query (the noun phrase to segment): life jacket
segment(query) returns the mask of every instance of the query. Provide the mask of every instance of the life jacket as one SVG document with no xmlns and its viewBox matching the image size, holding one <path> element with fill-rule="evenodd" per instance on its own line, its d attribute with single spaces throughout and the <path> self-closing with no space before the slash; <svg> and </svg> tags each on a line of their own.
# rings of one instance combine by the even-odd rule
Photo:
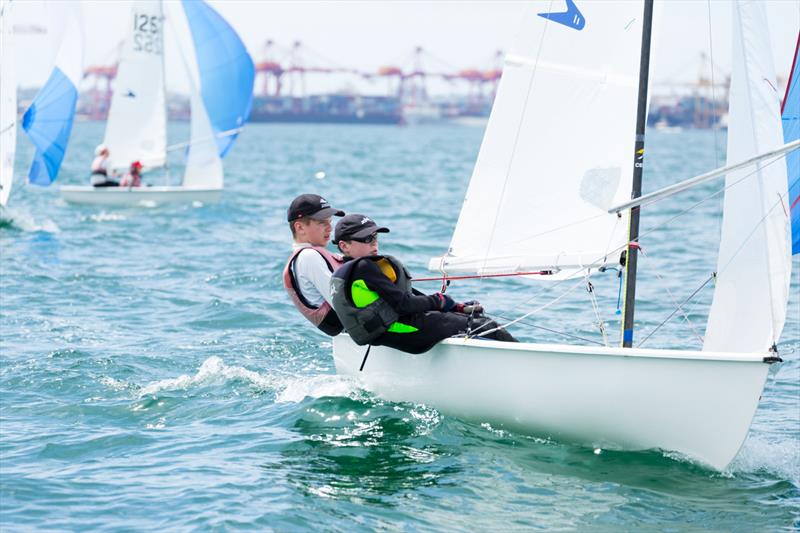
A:
<svg viewBox="0 0 800 533">
<path fill-rule="evenodd" d="M 399 315 L 390 305 L 375 292 L 367 288 L 365 281 L 353 279 L 356 267 L 362 261 L 372 261 L 377 262 L 383 273 L 387 275 L 402 291 L 411 292 L 411 276 L 400 261 L 393 257 L 388 256 L 367 256 L 347 262 L 334 273 L 331 279 L 332 300 L 333 306 L 344 328 L 357 345 L 366 345 L 387 331 L 402 333 L 417 331 L 416 328 L 398 322 Z M 385 267 L 387 261 L 389 268 Z"/>
<path fill-rule="evenodd" d="M 291 255 L 283 271 L 283 284 L 293 303 L 303 316 L 325 333 L 331 336 L 337 336 L 343 329 L 342 324 L 329 303 L 325 301 L 319 306 L 312 305 L 302 294 L 294 274 L 294 264 L 300 252 L 307 249 L 313 249 L 321 254 L 331 273 L 343 264 L 342 256 L 329 252 L 325 247 L 315 246 L 298 248 Z"/>
</svg>

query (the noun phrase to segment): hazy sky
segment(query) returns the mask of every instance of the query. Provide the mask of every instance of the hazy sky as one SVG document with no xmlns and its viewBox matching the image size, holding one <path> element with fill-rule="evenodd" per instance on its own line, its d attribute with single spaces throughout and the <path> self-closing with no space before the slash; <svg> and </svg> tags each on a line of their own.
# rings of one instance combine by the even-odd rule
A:
<svg viewBox="0 0 800 533">
<path fill-rule="evenodd" d="M 385 64 L 410 68 L 414 47 L 421 46 L 427 51 L 423 65 L 429 71 L 455 71 L 468 68 L 489 69 L 497 50 L 508 50 L 518 29 L 525 2 L 481 1 L 311 1 L 209 0 L 210 4 L 236 28 L 256 62 L 264 58 L 264 44 L 269 38 L 275 42 L 277 54 L 285 59 L 293 42 L 301 41 L 305 50 L 304 61 L 307 66 L 349 67 L 372 72 Z M 713 52 L 717 75 L 729 71 L 730 57 L 730 4 L 725 0 L 667 0 L 662 11 L 662 46 L 655 52 L 652 76 L 656 83 L 690 81 L 698 77 L 701 51 L 709 52 L 709 10 L 712 18 Z M 116 46 L 123 37 L 131 0 L 82 0 L 86 46 L 85 64 L 109 63 L 114 57 Z M 766 0 L 777 71 L 788 71 L 800 22 L 800 0 Z M 18 78 L 21 86 L 39 85 L 47 77 L 52 61 L 52 37 L 29 33 L 17 35 Z M 355 77 L 315 75 L 306 79 L 309 92 L 338 89 L 348 85 L 367 92 L 384 92 L 385 83 L 366 84 Z M 40 0 L 15 0 L 15 25 L 47 25 L 47 3 Z M 178 75 L 167 74 L 170 88 L 180 90 L 186 87 Z M 177 56 L 167 40 L 167 59 Z M 432 89 L 446 91 L 448 86 L 440 84 Z M 181 68 L 167 70 L 181 74 Z"/>
</svg>

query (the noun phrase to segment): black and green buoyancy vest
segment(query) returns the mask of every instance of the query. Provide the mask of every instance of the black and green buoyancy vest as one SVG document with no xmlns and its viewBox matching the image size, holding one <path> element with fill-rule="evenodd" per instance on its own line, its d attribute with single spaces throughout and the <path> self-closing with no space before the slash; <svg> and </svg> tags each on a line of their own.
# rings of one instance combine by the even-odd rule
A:
<svg viewBox="0 0 800 533">
<path fill-rule="evenodd" d="M 360 261 L 373 261 L 377 263 L 384 259 L 389 263 L 396 277 L 395 284 L 404 292 L 411 292 L 411 277 L 401 262 L 392 256 L 368 256 L 349 261 L 335 271 L 331 278 L 332 298 L 333 306 L 344 328 L 356 344 L 361 345 L 368 344 L 386 331 L 397 333 L 406 333 L 417 331 L 415 327 L 397 322 L 399 315 L 377 292 L 370 290 L 363 279 L 354 279 L 355 268 Z"/>
</svg>

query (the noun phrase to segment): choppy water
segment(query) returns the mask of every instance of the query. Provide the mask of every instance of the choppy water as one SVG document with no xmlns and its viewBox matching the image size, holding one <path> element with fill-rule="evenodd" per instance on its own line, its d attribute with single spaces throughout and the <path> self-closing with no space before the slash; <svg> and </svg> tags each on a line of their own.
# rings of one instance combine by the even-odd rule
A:
<svg viewBox="0 0 800 533">
<path fill-rule="evenodd" d="M 0 524 L 3 530 L 259 529 L 281 531 L 671 530 L 792 531 L 800 527 L 800 295 L 797 260 L 788 320 L 779 349 L 786 361 L 769 381 L 748 440 L 728 471 L 721 474 L 658 452 L 594 454 L 591 450 L 538 439 L 447 416 L 423 405 L 388 403 L 359 390 L 353 382 L 335 375 L 329 341 L 295 314 L 282 291 L 280 273 L 290 245 L 284 210 L 292 197 L 301 192 L 320 192 L 339 208 L 369 214 L 393 230 L 381 242 L 382 250 L 405 259 L 413 272 L 422 273 L 428 259 L 447 248 L 483 131 L 452 126 L 392 127 L 252 125 L 226 160 L 226 192 L 217 205 L 116 209 L 67 206 L 56 191 L 16 185 L 0 231 L 2 366 L 0 370 Z M 715 269 L 719 202 L 716 198 L 643 240 L 637 338 L 641 340 Z M 723 158 L 712 133 L 650 134 L 646 191 L 707 169 Z M 513 318 L 553 297 L 544 288 L 515 280 L 454 283 L 451 294 L 478 297 L 498 316 Z M 588 296 L 579 290 L 558 307 L 531 319 L 530 323 L 599 341 Z M 60 182 L 82 184 L 103 124 L 77 123 Z M 644 232 L 666 222 L 682 209 L 714 192 L 712 186 L 645 210 Z M 676 318 L 647 340 L 646 346 L 698 347 L 693 328 Z M 616 277 L 595 279 L 601 312 L 612 334 L 617 336 Z M 701 333 L 712 293 L 707 286 L 691 307 L 689 319 Z M 520 324 L 513 331 L 524 339 L 576 342 Z M 32 154 L 22 134 L 16 168 L 22 176 Z M 178 141 L 187 128 L 175 125 Z"/>
</svg>

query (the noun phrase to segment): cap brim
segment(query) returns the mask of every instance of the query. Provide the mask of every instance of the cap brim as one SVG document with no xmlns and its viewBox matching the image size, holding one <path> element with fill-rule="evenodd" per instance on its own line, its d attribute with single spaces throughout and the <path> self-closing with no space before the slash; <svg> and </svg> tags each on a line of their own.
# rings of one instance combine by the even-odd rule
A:
<svg viewBox="0 0 800 533">
<path fill-rule="evenodd" d="M 369 228 L 365 228 L 348 236 L 341 240 L 349 240 L 355 238 L 364 238 L 373 235 L 377 233 L 387 233 L 391 231 L 385 227 L 371 227 Z"/>
<path fill-rule="evenodd" d="M 345 212 L 331 207 L 329 208 L 325 208 L 312 214 L 307 216 L 307 218 L 311 218 L 317 220 L 323 220 L 329 218 L 333 216 L 345 216 Z"/>
</svg>

